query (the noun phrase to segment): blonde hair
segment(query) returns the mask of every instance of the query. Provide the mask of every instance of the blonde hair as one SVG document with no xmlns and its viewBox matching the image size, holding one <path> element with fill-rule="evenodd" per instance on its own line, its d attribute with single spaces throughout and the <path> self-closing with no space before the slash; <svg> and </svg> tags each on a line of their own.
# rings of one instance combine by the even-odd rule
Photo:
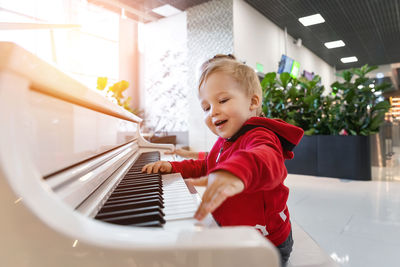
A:
<svg viewBox="0 0 400 267">
<path fill-rule="evenodd" d="M 255 95 L 259 96 L 261 102 L 262 100 L 262 90 L 260 82 L 258 77 L 254 70 L 250 67 L 241 62 L 237 61 L 233 55 L 218 55 L 213 58 L 208 60 L 202 64 L 201 69 L 201 75 L 199 79 L 198 88 L 199 91 L 205 83 L 209 76 L 214 73 L 221 72 L 228 75 L 238 82 L 243 90 L 248 97 Z M 256 111 L 257 116 L 262 115 L 262 109 L 261 105 Z"/>
</svg>

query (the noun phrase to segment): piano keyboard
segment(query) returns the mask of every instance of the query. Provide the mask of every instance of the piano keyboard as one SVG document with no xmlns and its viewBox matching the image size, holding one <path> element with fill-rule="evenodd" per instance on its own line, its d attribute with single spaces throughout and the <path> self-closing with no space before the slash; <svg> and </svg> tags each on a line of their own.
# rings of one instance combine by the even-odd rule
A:
<svg viewBox="0 0 400 267">
<path fill-rule="evenodd" d="M 160 160 L 160 155 L 158 151 L 142 153 L 117 186 L 94 218 L 102 221 L 122 225 L 127 225 L 145 227 L 162 227 L 168 221 L 187 219 L 192 218 L 197 208 L 197 201 L 191 194 L 183 179 L 169 175 L 152 174 L 142 173 L 142 167 L 148 163 Z"/>
</svg>

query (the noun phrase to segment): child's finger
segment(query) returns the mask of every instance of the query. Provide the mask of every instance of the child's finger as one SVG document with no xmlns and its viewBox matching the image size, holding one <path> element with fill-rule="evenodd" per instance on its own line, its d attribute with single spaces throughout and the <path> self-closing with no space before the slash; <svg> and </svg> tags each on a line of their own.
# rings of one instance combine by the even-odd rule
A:
<svg viewBox="0 0 400 267">
<path fill-rule="evenodd" d="M 168 150 L 170 151 L 165 151 L 164 154 L 169 155 L 175 154 L 176 153 L 175 150 Z"/>
<path fill-rule="evenodd" d="M 244 189 L 240 186 L 236 186 L 231 184 L 224 185 L 214 181 L 207 189 L 204 193 L 203 196 L 202 202 L 194 216 L 196 219 L 201 220 L 205 218 L 207 214 L 212 212 L 220 206 L 227 198 L 236 194 L 242 191 Z"/>
<path fill-rule="evenodd" d="M 201 203 L 198 208 L 194 216 L 194 218 L 200 221 L 204 219 L 208 213 L 208 207 L 206 202 L 201 202 Z"/>
<path fill-rule="evenodd" d="M 144 172 L 146 172 L 148 167 L 153 163 L 149 163 L 145 165 L 144 165 L 141 171 Z"/>
<path fill-rule="evenodd" d="M 208 176 L 203 176 L 205 177 L 202 177 L 194 179 L 185 179 L 185 181 L 187 181 L 191 184 L 195 186 L 207 186 L 208 180 Z"/>
<path fill-rule="evenodd" d="M 154 163 L 153 163 L 149 164 L 149 166 L 147 168 L 147 174 L 151 174 L 153 171 Z"/>
<path fill-rule="evenodd" d="M 161 161 L 158 161 L 154 163 L 153 169 L 153 173 L 158 173 L 162 163 Z"/>
<path fill-rule="evenodd" d="M 219 189 L 208 203 L 206 203 L 206 208 L 207 206 L 206 212 L 207 212 L 204 217 L 209 213 L 213 212 L 216 208 L 217 208 L 226 200 L 228 196 L 227 192 L 223 189 Z"/>
<path fill-rule="evenodd" d="M 218 185 L 217 187 L 216 183 L 214 183 L 209 186 L 208 186 L 203 195 L 201 204 L 200 205 L 195 214 L 195 218 L 199 220 L 200 220 L 204 219 L 206 215 L 210 212 L 210 203 L 214 196 L 214 195 L 218 189 Z"/>
<path fill-rule="evenodd" d="M 234 187 L 227 185 L 229 186 L 216 187 L 216 189 L 214 190 L 209 191 L 208 195 L 202 202 L 195 214 L 194 217 L 199 220 L 203 220 L 208 214 L 212 212 L 216 209 L 229 197 L 235 194 L 236 194 L 236 189 L 235 191 Z"/>
<path fill-rule="evenodd" d="M 163 164 L 162 166 L 161 164 L 160 171 L 160 172 L 165 173 L 165 172 L 169 172 L 168 167 Z"/>
</svg>

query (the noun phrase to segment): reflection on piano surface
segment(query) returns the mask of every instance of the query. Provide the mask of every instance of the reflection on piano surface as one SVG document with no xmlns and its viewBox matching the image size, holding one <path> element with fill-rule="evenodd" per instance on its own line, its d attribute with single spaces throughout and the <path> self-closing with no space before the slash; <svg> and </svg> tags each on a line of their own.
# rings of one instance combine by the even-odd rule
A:
<svg viewBox="0 0 400 267">
<path fill-rule="evenodd" d="M 211 215 L 201 222 L 196 221 L 193 216 L 200 200 L 195 188 L 188 186 L 179 174 L 158 175 L 141 173 L 140 169 L 145 163 L 159 159 L 167 149 L 172 149 L 173 145 L 148 143 L 140 134 L 139 126 L 141 119 L 99 95 L 13 43 L 1 42 L 0 47 L 0 119 L 1 123 L 0 144 L 0 205 L 4 215 L 0 221 L 0 231 L 2 237 L 1 252 L 2 265 L 9 266 L 144 266 L 278 266 L 278 255 L 274 247 L 255 230 L 249 227 L 218 227 Z"/>
</svg>

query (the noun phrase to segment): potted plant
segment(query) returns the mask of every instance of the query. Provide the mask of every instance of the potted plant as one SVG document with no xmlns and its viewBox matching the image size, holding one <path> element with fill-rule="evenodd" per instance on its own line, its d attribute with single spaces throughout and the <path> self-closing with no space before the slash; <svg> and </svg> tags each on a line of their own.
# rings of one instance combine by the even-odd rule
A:
<svg viewBox="0 0 400 267">
<path fill-rule="evenodd" d="M 388 84 L 375 85 L 373 80 L 365 75 L 378 67 L 365 65 L 357 69 L 346 70 L 338 74 L 345 81 L 332 83 L 331 94 L 324 94 L 324 88 L 320 83 L 320 76 L 315 76 L 313 80 L 309 81 L 304 78 L 295 79 L 286 73 L 282 73 L 278 80 L 275 73 L 268 73 L 261 83 L 264 92 L 263 111 L 267 117 L 280 118 L 304 129 L 305 135 L 300 143 L 295 149 L 295 159 L 285 162 L 289 172 L 302 174 L 364 180 L 371 180 L 370 141 L 370 135 L 377 133 L 384 119 L 384 115 L 391 106 L 387 101 L 381 101 L 375 92 L 381 92 L 389 88 Z"/>
</svg>

